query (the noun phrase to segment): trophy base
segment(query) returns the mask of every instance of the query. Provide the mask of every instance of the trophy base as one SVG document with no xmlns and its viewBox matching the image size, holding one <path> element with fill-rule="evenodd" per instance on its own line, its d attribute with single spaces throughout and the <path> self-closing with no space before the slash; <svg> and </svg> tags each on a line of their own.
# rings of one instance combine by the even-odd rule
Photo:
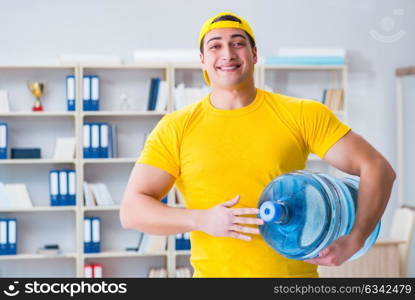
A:
<svg viewBox="0 0 415 300">
<path fill-rule="evenodd" d="M 41 106 L 37 107 L 32 107 L 32 111 L 43 111 L 43 107 Z"/>
</svg>

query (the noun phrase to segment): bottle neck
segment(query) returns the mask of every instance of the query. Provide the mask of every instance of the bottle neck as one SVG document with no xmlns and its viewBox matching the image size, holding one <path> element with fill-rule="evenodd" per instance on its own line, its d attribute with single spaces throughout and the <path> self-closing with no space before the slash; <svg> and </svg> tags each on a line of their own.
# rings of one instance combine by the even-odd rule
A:
<svg viewBox="0 0 415 300">
<path fill-rule="evenodd" d="M 260 217 L 265 221 L 263 222 L 282 224 L 288 222 L 289 218 L 288 207 L 287 207 L 285 199 L 281 199 L 276 201 L 265 201 L 260 207 Z"/>
</svg>

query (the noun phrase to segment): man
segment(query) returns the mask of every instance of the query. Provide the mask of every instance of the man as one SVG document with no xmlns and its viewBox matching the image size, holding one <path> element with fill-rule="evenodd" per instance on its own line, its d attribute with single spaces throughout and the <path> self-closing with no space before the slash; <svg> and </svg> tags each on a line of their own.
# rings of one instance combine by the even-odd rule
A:
<svg viewBox="0 0 415 300">
<path fill-rule="evenodd" d="M 253 74 L 258 55 L 252 30 L 246 21 L 232 13 L 221 13 L 208 20 L 203 26 L 199 38 L 201 64 L 206 82 L 211 86 L 211 93 L 200 101 L 165 116 L 152 132 L 131 174 L 121 207 L 120 214 L 123 227 L 153 234 L 167 235 L 191 231 L 191 262 L 195 270 L 194 277 L 318 277 L 317 265 L 340 265 L 361 248 L 366 238 L 372 231 L 383 213 L 396 175 L 388 162 L 360 136 L 351 131 L 349 127 L 339 121 L 327 107 L 315 101 L 294 98 L 268 92 L 255 88 Z M 259 233 L 258 226 L 264 222 L 256 217 L 258 200 L 265 186 L 278 175 L 305 167 L 309 152 L 315 153 L 332 165 L 348 173 L 360 176 L 359 207 L 355 225 L 350 235 L 342 237 L 321 252 L 320 257 L 306 262 L 287 259 L 268 246 Z M 182 193 L 187 208 L 171 208 L 159 202 L 175 184 Z"/>
</svg>

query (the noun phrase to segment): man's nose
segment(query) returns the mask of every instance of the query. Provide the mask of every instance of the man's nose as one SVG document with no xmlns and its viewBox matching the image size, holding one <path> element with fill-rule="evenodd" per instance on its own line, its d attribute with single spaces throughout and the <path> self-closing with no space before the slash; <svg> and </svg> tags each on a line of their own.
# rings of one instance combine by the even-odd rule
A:
<svg viewBox="0 0 415 300">
<path fill-rule="evenodd" d="M 234 49 L 228 45 L 227 45 L 223 47 L 222 52 L 222 58 L 227 60 L 234 59 L 236 57 L 236 53 Z"/>
</svg>

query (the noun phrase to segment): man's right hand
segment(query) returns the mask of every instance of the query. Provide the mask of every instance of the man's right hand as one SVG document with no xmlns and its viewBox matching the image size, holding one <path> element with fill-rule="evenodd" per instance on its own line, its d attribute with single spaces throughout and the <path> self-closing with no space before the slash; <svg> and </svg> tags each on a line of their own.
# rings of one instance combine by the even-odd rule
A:
<svg viewBox="0 0 415 300">
<path fill-rule="evenodd" d="M 200 211 L 200 218 L 198 221 L 199 226 L 198 230 L 205 232 L 213 236 L 226 237 L 232 237 L 247 241 L 251 241 L 252 237 L 245 234 L 259 234 L 260 232 L 258 228 L 254 227 L 243 226 L 240 224 L 263 225 L 263 220 L 258 218 L 242 217 L 238 217 L 241 215 L 256 215 L 260 212 L 258 208 L 231 208 L 239 202 L 240 195 L 237 196 L 228 201 L 215 206 L 209 209 L 203 210 Z"/>
</svg>

